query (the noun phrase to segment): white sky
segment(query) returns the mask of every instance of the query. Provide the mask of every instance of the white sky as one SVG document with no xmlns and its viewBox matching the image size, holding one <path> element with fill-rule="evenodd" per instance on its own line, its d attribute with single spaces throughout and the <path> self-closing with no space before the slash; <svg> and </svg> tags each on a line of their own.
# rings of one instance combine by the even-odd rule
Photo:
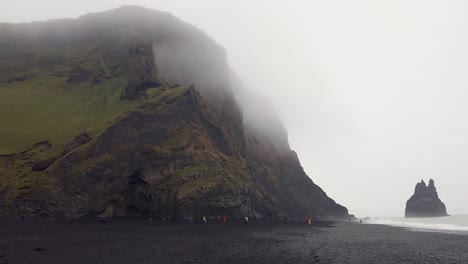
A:
<svg viewBox="0 0 468 264">
<path fill-rule="evenodd" d="M 248 87 L 270 98 L 287 127 L 292 148 L 296 150 L 308 175 L 333 198 L 359 217 L 372 216 L 403 216 L 406 201 L 413 193 L 414 186 L 419 180 L 433 178 L 440 196 L 447 206 L 449 214 L 468 214 L 468 104 L 468 5 L 467 1 L 406 0 L 402 1 L 354 0 L 290 1 L 230 0 L 144 0 L 136 1 L 114 0 L 13 0 L 0 0 L 0 22 L 22 22 L 67 17 L 71 18 L 91 12 L 103 11 L 123 5 L 134 4 L 169 12 L 205 31 L 227 50 L 229 62 Z"/>
</svg>

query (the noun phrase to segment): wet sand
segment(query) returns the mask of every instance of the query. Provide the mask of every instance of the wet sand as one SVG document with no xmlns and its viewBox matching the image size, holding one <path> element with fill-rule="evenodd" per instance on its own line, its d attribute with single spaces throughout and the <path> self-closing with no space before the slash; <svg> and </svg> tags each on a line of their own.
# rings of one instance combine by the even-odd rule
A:
<svg viewBox="0 0 468 264">
<path fill-rule="evenodd" d="M 114 263 L 284 263 L 468 263 L 468 235 L 462 235 L 409 231 L 401 228 L 377 225 L 364 225 L 349 223 L 323 223 L 310 226 L 300 223 L 253 223 L 246 225 L 239 223 L 217 224 L 189 224 L 117 221 L 108 225 L 100 225 L 94 222 L 47 223 L 7 224 L 0 224 L 0 264 L 27 263 Z"/>
</svg>

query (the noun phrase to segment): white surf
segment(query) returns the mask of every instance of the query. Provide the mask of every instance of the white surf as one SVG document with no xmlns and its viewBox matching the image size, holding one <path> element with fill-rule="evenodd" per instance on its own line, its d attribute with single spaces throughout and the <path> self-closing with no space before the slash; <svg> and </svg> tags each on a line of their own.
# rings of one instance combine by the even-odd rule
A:
<svg viewBox="0 0 468 264">
<path fill-rule="evenodd" d="M 468 215 L 461 215 L 459 216 L 436 217 L 432 218 L 369 218 L 362 221 L 366 224 L 379 224 L 402 227 L 414 230 L 425 231 L 436 231 L 450 233 L 459 233 L 468 234 Z"/>
</svg>

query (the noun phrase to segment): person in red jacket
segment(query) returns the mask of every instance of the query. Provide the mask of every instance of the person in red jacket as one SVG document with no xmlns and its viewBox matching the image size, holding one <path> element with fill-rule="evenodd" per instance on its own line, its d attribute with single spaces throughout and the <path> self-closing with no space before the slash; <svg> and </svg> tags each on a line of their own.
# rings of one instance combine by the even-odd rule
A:
<svg viewBox="0 0 468 264">
<path fill-rule="evenodd" d="M 223 216 L 223 223 L 226 223 L 227 221 L 227 217 L 225 216 Z"/>
</svg>

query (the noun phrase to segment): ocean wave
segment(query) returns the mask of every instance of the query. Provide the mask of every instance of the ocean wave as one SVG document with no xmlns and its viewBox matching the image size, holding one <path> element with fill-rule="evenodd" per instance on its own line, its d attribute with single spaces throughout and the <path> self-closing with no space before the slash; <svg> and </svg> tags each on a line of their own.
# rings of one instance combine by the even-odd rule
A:
<svg viewBox="0 0 468 264">
<path fill-rule="evenodd" d="M 468 216 L 450 216 L 448 217 L 426 218 L 371 218 L 364 221 L 365 224 L 378 224 L 394 226 L 406 228 L 411 230 L 424 231 L 435 231 L 451 233 L 459 233 L 468 234 Z"/>
</svg>

